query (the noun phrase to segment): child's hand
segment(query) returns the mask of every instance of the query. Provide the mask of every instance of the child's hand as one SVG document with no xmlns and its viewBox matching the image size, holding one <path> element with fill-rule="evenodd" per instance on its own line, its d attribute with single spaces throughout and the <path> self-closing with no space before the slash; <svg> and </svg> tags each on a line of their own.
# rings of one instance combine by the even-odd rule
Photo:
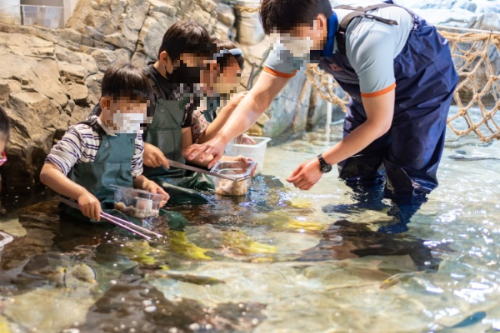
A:
<svg viewBox="0 0 500 333">
<path fill-rule="evenodd" d="M 171 168 L 170 167 L 168 161 L 165 156 L 160 149 L 153 145 L 145 142 L 144 147 L 143 160 L 145 165 L 149 167 L 156 168 L 163 166 L 167 169 Z"/>
<path fill-rule="evenodd" d="M 146 186 L 145 190 L 151 193 L 162 195 L 162 200 L 160 204 L 160 207 L 163 207 L 168 201 L 170 197 L 164 190 L 164 189 L 154 182 L 153 181 L 149 181 Z"/>
<path fill-rule="evenodd" d="M 100 215 L 102 211 L 100 202 L 95 196 L 88 192 L 85 192 L 79 196 L 78 199 L 79 208 L 84 216 L 95 220 L 100 222 Z"/>
</svg>

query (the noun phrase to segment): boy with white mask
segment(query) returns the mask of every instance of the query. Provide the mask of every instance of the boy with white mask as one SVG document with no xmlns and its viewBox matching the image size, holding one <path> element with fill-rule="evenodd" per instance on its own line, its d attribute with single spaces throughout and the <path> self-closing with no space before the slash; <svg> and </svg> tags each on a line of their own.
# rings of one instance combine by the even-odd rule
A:
<svg viewBox="0 0 500 333">
<path fill-rule="evenodd" d="M 143 176 L 143 155 L 144 145 L 141 134 L 141 125 L 150 122 L 147 115 L 152 93 L 151 85 L 143 71 L 129 64 L 110 67 L 106 72 L 102 81 L 102 96 L 100 103 L 102 111 L 100 115 L 71 127 L 62 139 L 52 149 L 41 172 L 41 181 L 56 192 L 77 201 L 80 209 L 85 217 L 99 221 L 102 210 L 112 209 L 114 205 L 114 192 L 110 185 L 116 185 L 141 189 L 163 196 L 163 206 L 170 197 L 160 186 Z M 73 216 L 83 218 L 79 212 L 65 205 L 61 205 L 62 211 Z"/>
</svg>

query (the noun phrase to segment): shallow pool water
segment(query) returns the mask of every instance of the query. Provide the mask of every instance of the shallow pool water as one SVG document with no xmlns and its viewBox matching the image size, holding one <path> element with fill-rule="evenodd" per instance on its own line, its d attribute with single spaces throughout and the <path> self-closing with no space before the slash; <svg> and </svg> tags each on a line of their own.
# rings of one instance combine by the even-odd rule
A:
<svg viewBox="0 0 500 333">
<path fill-rule="evenodd" d="M 6 245 L 0 255 L 0 332 L 344 332 L 500 332 L 500 218 L 500 142 L 486 145 L 471 137 L 458 140 L 450 135 L 439 172 L 440 185 L 418 209 L 397 205 L 382 196 L 382 191 L 367 197 L 366 189 L 355 193 L 331 172 L 311 192 L 299 192 L 284 181 L 298 164 L 317 155 L 326 148 L 313 136 L 268 149 L 264 174 L 254 180 L 250 194 L 242 198 L 212 197 L 213 204 L 200 207 L 170 208 L 170 214 L 150 223 L 150 227 L 168 236 L 165 241 L 146 242 L 112 228 L 60 221 L 53 200 L 32 206 L 1 219 L 0 230 L 14 236 L 14 241 Z M 340 128 L 333 127 L 331 142 L 339 140 Z"/>
</svg>

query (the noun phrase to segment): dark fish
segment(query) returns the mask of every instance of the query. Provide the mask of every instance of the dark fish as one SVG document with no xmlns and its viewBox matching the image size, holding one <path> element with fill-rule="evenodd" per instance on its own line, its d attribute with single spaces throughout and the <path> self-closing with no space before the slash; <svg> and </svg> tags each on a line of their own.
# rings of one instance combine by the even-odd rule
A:
<svg viewBox="0 0 500 333">
<path fill-rule="evenodd" d="M 487 313 L 483 311 L 479 311 L 471 315 L 457 324 L 447 328 L 461 328 L 476 324 L 477 323 L 483 320 L 487 315 Z"/>
<path fill-rule="evenodd" d="M 439 331 L 447 331 L 450 329 L 462 328 L 470 326 L 482 321 L 487 315 L 487 313 L 483 311 L 479 311 L 469 316 L 460 322 L 452 326 L 447 326 L 440 324 L 438 324 L 444 327 L 444 329 Z"/>
</svg>

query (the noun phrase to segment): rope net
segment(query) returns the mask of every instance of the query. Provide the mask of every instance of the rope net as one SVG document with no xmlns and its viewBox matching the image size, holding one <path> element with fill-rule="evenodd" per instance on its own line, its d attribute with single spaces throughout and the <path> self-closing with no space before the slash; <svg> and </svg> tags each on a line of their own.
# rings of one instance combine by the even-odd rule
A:
<svg viewBox="0 0 500 333">
<path fill-rule="evenodd" d="M 440 30 L 441 34 L 449 41 L 454 63 L 460 78 L 459 84 L 454 94 L 454 102 L 450 110 L 448 125 L 457 136 L 465 136 L 474 132 L 482 142 L 488 142 L 494 139 L 500 139 L 500 100 L 499 67 L 495 61 L 500 65 L 500 35 L 489 32 L 469 32 L 465 33 L 451 32 L 447 30 Z M 317 67 L 307 69 L 306 73 L 312 85 L 319 93 L 321 97 L 338 106 L 345 112 L 349 96 L 339 97 L 345 95 L 332 77 Z"/>
</svg>

